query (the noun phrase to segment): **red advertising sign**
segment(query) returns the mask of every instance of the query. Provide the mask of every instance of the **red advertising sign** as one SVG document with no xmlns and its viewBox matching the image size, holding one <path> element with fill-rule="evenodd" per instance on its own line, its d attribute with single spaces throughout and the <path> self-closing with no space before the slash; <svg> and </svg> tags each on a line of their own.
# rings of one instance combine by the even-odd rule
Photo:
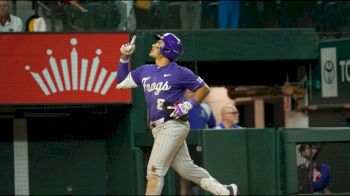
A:
<svg viewBox="0 0 350 196">
<path fill-rule="evenodd" d="M 48 103 L 52 104 L 61 103 L 131 103 L 131 92 L 129 89 L 125 90 L 115 90 L 116 83 L 117 68 L 120 56 L 119 48 L 123 44 L 128 42 L 129 35 L 125 33 L 73 34 L 2 34 L 0 37 L 0 53 L 1 57 L 0 64 L 0 104 L 37 104 Z"/>
</svg>

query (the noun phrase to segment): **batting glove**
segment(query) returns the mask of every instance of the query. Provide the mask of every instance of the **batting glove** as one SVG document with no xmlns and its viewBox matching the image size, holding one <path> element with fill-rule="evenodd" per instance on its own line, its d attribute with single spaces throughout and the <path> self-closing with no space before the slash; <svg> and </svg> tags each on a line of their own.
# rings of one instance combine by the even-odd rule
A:
<svg viewBox="0 0 350 196">
<path fill-rule="evenodd" d="M 168 109 L 174 109 L 174 110 L 170 115 L 170 117 L 177 119 L 178 119 L 182 116 L 187 114 L 188 113 L 190 109 L 192 109 L 196 102 L 194 99 L 190 99 L 187 101 L 185 101 L 182 103 L 175 104 L 174 106 L 168 106 Z"/>
</svg>

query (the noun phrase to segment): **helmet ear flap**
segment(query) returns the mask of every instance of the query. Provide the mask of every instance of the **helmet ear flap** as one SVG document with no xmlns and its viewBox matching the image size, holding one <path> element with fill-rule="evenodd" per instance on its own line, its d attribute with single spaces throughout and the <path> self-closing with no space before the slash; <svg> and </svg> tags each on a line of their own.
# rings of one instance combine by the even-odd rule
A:
<svg viewBox="0 0 350 196">
<path fill-rule="evenodd" d="M 171 48 L 169 48 L 169 47 L 166 42 L 165 45 L 160 48 L 160 53 L 164 56 L 166 57 L 172 61 L 174 60 L 173 57 L 173 52 Z"/>
<path fill-rule="evenodd" d="M 166 53 L 170 53 L 170 49 L 163 48 L 165 49 L 163 49 Z"/>
<path fill-rule="evenodd" d="M 160 53 L 164 56 L 171 60 L 171 61 L 175 61 L 177 59 L 182 56 L 183 52 L 183 46 L 180 39 L 175 35 L 171 33 L 166 33 L 162 35 L 156 34 L 154 36 L 156 40 L 162 40 L 164 41 L 164 45 L 160 47 Z"/>
</svg>

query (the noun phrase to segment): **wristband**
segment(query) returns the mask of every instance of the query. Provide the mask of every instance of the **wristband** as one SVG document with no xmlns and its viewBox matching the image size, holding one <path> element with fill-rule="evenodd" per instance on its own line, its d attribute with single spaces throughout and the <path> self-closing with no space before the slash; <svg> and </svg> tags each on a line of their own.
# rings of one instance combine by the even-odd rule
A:
<svg viewBox="0 0 350 196">
<path fill-rule="evenodd" d="M 129 61 L 129 56 L 128 55 L 124 55 L 122 54 L 120 58 L 120 62 L 123 63 L 128 63 Z"/>
<path fill-rule="evenodd" d="M 193 98 L 191 98 L 187 100 L 188 102 L 192 104 L 192 106 L 193 106 L 197 105 L 197 101 Z"/>
</svg>

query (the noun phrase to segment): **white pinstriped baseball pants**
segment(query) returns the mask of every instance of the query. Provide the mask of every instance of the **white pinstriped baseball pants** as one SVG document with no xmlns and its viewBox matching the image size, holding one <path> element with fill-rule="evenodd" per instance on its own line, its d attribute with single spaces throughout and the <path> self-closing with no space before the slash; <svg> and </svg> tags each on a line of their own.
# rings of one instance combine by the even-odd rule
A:
<svg viewBox="0 0 350 196">
<path fill-rule="evenodd" d="M 188 148 L 185 140 L 188 134 L 189 130 L 189 124 L 187 121 L 186 123 L 179 120 L 169 120 L 163 124 L 153 129 L 152 132 L 154 138 L 154 142 L 147 168 L 147 179 L 148 181 L 147 186 L 146 195 L 160 195 L 162 191 L 164 183 L 164 177 L 168 170 L 170 166 L 181 176 L 186 179 L 200 185 L 201 183 L 201 179 L 210 177 L 209 173 L 204 169 L 194 164 L 189 154 Z"/>
</svg>

